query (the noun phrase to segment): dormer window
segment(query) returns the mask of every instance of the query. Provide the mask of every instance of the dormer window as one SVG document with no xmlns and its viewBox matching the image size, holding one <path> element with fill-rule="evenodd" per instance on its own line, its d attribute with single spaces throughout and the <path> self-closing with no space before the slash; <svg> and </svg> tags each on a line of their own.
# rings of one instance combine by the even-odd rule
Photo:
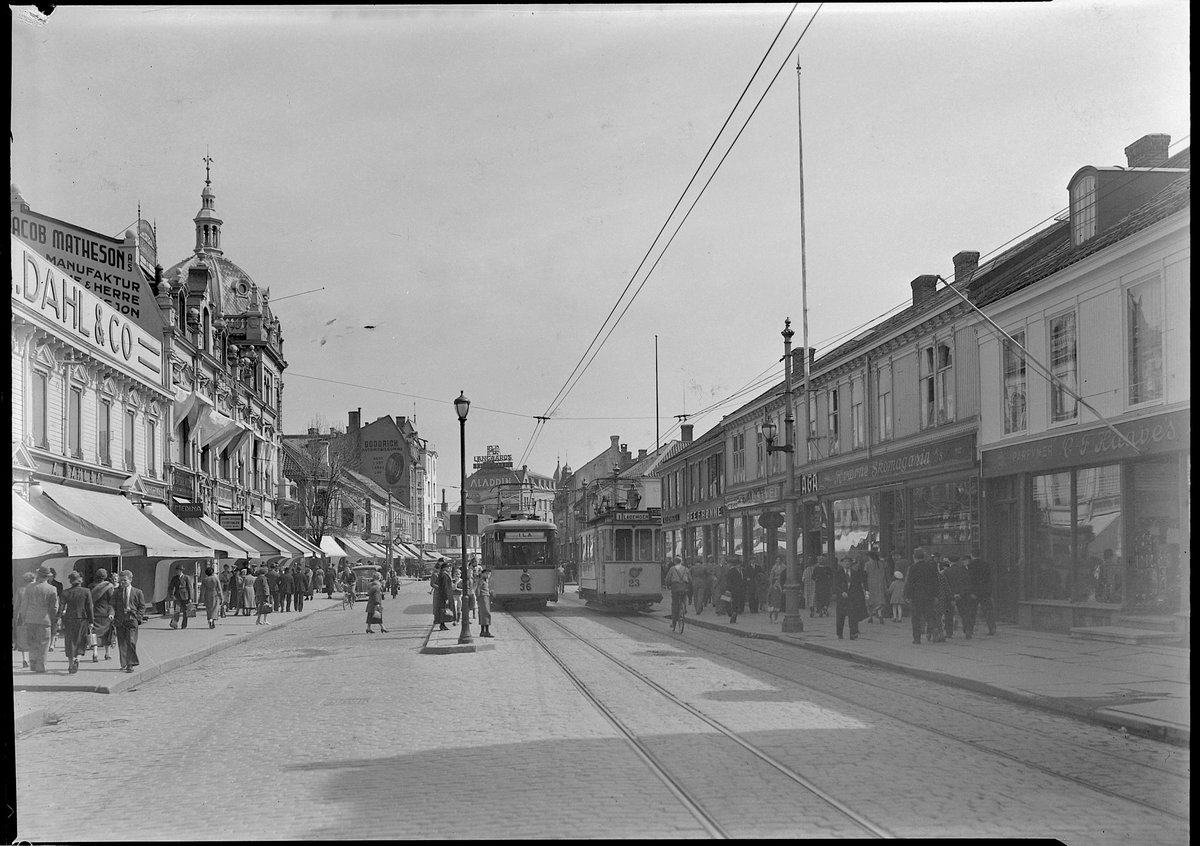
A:
<svg viewBox="0 0 1200 846">
<path fill-rule="evenodd" d="M 1081 177 L 1071 186 L 1070 197 L 1073 244 L 1077 246 L 1094 236 L 1096 232 L 1096 178 L 1094 174 L 1089 174 Z"/>
</svg>

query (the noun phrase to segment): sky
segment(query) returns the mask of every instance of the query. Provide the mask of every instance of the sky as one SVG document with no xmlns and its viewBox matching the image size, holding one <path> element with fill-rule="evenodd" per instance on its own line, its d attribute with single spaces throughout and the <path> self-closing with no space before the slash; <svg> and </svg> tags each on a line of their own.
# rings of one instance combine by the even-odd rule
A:
<svg viewBox="0 0 1200 846">
<path fill-rule="evenodd" d="M 468 459 L 494 445 L 541 474 L 594 458 L 616 434 L 633 454 L 679 436 L 677 415 L 688 414 L 698 437 L 781 375 L 782 325 L 790 317 L 802 344 L 800 154 L 803 150 L 804 262 L 810 344 L 819 354 L 911 299 L 910 281 L 921 274 L 951 275 L 957 251 L 992 252 L 1066 208 L 1068 179 L 1080 166 L 1125 164 L 1123 148 L 1149 132 L 1172 135 L 1172 154 L 1190 145 L 1189 6 L 1181 0 L 1070 1 L 1014 4 L 809 4 L 793 5 L 406 7 L 58 7 L 42 26 L 12 16 L 11 178 L 34 211 L 115 236 L 142 216 L 157 223 L 159 260 L 167 268 L 190 255 L 208 154 L 224 253 L 267 289 L 284 331 L 284 431 L 347 424 L 348 414 L 409 416 L 440 455 L 438 487 L 458 496 L 459 427 L 452 403 L 461 391 L 473 402 L 466 427 Z M 577 370 L 593 340 L 605 342 L 581 376 Z M 713 154 L 684 193 L 715 138 Z"/>
</svg>

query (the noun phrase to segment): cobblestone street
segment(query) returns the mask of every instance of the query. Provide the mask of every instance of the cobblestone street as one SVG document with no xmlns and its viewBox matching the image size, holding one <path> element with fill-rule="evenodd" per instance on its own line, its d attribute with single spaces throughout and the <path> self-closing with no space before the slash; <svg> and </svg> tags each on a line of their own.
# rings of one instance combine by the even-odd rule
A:
<svg viewBox="0 0 1200 846">
<path fill-rule="evenodd" d="M 329 608 L 116 695 L 53 694 L 56 722 L 23 735 L 16 741 L 18 837 L 35 841 L 201 839 L 615 838 L 705 836 L 710 833 L 676 794 L 676 782 L 733 836 L 862 836 L 847 817 L 748 753 L 739 741 L 764 751 L 826 794 L 894 836 L 1058 837 L 1067 842 L 1187 842 L 1189 750 L 1141 739 L 1118 738 L 1109 729 L 780 645 L 738 639 L 696 628 L 674 637 L 660 616 L 611 617 L 565 602 L 546 615 L 518 614 L 671 775 L 662 779 L 510 614 L 495 615 L 496 650 L 458 655 L 421 655 L 430 617 L 426 587 L 409 583 L 385 607 L 390 634 L 365 635 L 361 612 Z M 686 711 L 590 647 L 589 642 L 646 676 L 696 710 Z M 736 743 L 704 720 L 716 721 L 741 739 Z"/>
</svg>

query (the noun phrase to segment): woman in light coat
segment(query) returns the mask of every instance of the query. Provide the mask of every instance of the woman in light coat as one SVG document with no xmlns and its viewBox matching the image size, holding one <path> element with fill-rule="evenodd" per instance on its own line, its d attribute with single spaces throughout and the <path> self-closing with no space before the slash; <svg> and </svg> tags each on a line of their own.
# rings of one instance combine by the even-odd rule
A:
<svg viewBox="0 0 1200 846">
<path fill-rule="evenodd" d="M 383 624 L 383 613 L 382 609 L 383 599 L 383 591 L 379 577 L 375 575 L 372 579 L 367 591 L 366 618 L 366 633 L 373 634 L 372 625 L 377 622 L 382 633 L 389 633 Z M 373 616 L 377 614 L 377 619 L 373 621 Z"/>
</svg>

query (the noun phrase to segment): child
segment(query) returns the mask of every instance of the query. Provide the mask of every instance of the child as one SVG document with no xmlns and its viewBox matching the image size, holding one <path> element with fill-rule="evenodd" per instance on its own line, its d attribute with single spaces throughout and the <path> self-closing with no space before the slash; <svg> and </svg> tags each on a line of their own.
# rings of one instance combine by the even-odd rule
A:
<svg viewBox="0 0 1200 846">
<path fill-rule="evenodd" d="M 904 597 L 905 577 L 903 572 L 898 570 L 894 572 L 894 579 L 889 588 L 889 597 L 893 614 L 893 620 L 898 623 L 902 621 L 903 613 Z"/>
<path fill-rule="evenodd" d="M 769 620 L 772 622 L 777 621 L 781 607 L 783 595 L 783 590 L 779 578 L 772 582 L 768 592 L 767 600 L 769 611 Z"/>
</svg>

